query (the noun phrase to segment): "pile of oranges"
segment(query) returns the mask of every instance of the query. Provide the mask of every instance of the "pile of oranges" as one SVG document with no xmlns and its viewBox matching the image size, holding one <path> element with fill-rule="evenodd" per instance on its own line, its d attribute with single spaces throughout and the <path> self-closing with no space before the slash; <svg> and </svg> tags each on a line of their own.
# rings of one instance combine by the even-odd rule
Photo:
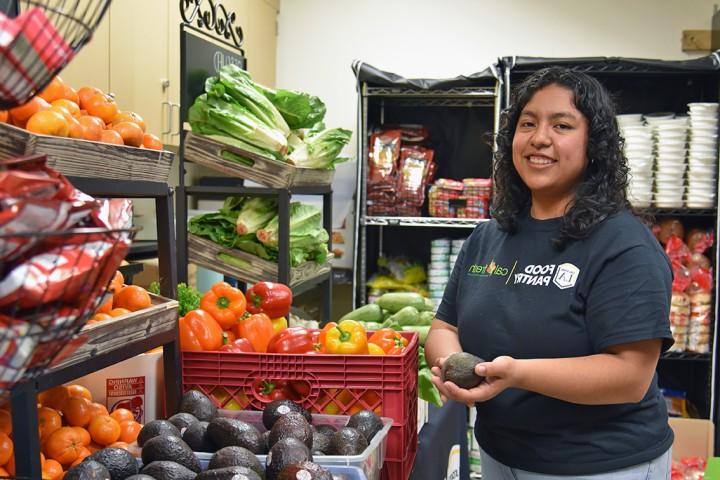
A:
<svg viewBox="0 0 720 480">
<path fill-rule="evenodd" d="M 85 323 L 89 325 L 150 307 L 152 302 L 148 292 L 144 288 L 133 285 L 125 285 L 123 276 L 121 272 L 117 271 L 108 289 L 109 294 L 107 298 L 97 310 L 91 319 Z"/>
<path fill-rule="evenodd" d="M 63 137 L 67 137 L 149 149 L 161 150 L 164 146 L 158 137 L 145 131 L 146 127 L 142 117 L 135 112 L 121 111 L 113 97 L 94 87 L 86 86 L 76 90 L 64 83 L 60 77 L 56 76 L 46 89 L 26 103 L 6 111 L 0 111 L 0 122 L 7 122 L 35 133 Z"/>
<path fill-rule="evenodd" d="M 93 401 L 91 393 L 86 387 L 79 385 L 58 386 L 41 393 L 38 397 L 38 410 L 39 436 L 41 448 L 42 479 L 47 480 L 57 480 L 62 479 L 66 470 L 80 463 L 86 457 L 99 450 L 108 447 L 128 449 L 131 443 L 135 442 L 142 427 L 130 410 L 121 408 L 109 413 L 105 406 Z M 11 412 L 3 406 L 0 410 L 0 476 L 15 476 L 15 463 L 13 442 Z"/>
</svg>

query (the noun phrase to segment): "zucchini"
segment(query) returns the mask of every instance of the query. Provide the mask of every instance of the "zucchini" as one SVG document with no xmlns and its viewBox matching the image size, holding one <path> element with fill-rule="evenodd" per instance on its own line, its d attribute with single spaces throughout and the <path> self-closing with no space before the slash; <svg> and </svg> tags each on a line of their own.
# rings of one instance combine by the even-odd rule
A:
<svg viewBox="0 0 720 480">
<path fill-rule="evenodd" d="M 428 311 L 423 311 L 425 312 L 420 312 L 419 316 L 418 325 L 423 326 L 430 326 L 435 316 L 436 315 L 432 312 Z"/>
<path fill-rule="evenodd" d="M 382 309 L 376 304 L 372 303 L 360 307 L 344 315 L 338 322 L 343 320 L 350 319 L 365 322 L 374 322 L 378 323 L 383 321 Z"/>
<path fill-rule="evenodd" d="M 417 325 L 419 321 L 420 317 L 418 310 L 415 307 L 409 306 L 403 308 L 397 312 L 388 319 L 390 322 L 395 321 L 401 326 L 413 325 Z"/>
<path fill-rule="evenodd" d="M 419 334 L 419 341 L 420 345 L 424 345 L 429 332 L 430 326 L 404 326 L 401 331 L 415 332 Z"/>
<path fill-rule="evenodd" d="M 426 309 L 424 297 L 417 293 L 411 292 L 392 292 L 383 294 L 376 302 L 380 307 L 389 311 L 395 313 L 408 306 L 412 306 L 418 311 Z"/>
<path fill-rule="evenodd" d="M 425 306 L 423 310 L 431 312 L 434 312 L 436 309 L 435 303 L 429 298 L 424 296 L 424 300 Z"/>
</svg>

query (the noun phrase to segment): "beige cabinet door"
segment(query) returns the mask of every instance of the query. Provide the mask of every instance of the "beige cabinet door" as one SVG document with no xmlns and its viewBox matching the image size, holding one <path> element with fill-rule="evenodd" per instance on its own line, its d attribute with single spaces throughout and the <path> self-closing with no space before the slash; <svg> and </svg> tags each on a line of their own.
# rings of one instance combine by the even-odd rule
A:
<svg viewBox="0 0 720 480">
<path fill-rule="evenodd" d="M 182 127 L 180 124 L 180 57 L 181 50 L 180 39 L 180 26 L 183 21 L 180 13 L 179 2 L 173 0 L 169 0 L 168 29 L 168 46 L 167 67 L 169 84 L 168 87 L 168 100 L 172 116 L 172 130 L 168 129 L 167 133 L 161 138 L 166 145 L 178 146 Z"/>
<path fill-rule="evenodd" d="M 110 60 L 109 46 L 110 42 L 110 26 L 109 11 L 105 16 L 94 33 L 90 41 L 81 49 L 79 53 L 66 67 L 60 74 L 64 82 L 77 90 L 84 86 L 93 86 L 107 92 L 109 88 Z"/>
<path fill-rule="evenodd" d="M 178 2 L 167 0 L 124 0 L 112 2 L 110 12 L 110 66 L 109 91 L 114 94 L 120 110 L 129 110 L 137 113 L 145 120 L 147 132 L 152 133 L 162 138 L 162 132 L 170 129 L 169 120 L 170 112 L 167 106 L 168 56 L 168 28 L 169 6 Z"/>
<path fill-rule="evenodd" d="M 269 87 L 275 87 L 276 64 L 277 26 L 278 0 L 235 0 L 229 3 L 237 6 L 238 22 L 242 26 L 244 35 L 244 48 L 247 60 L 248 70 L 254 81 Z"/>
</svg>

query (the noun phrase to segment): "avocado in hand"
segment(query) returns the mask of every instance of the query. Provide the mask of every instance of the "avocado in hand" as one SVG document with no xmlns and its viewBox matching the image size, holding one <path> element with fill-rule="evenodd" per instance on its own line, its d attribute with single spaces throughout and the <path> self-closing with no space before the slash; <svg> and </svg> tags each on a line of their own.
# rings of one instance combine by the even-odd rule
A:
<svg viewBox="0 0 720 480">
<path fill-rule="evenodd" d="M 464 389 L 469 389 L 475 387 L 481 383 L 485 377 L 475 374 L 475 366 L 486 361 L 476 356 L 466 352 L 458 352 L 449 356 L 444 362 L 442 368 L 442 382 L 449 381 Z"/>
</svg>

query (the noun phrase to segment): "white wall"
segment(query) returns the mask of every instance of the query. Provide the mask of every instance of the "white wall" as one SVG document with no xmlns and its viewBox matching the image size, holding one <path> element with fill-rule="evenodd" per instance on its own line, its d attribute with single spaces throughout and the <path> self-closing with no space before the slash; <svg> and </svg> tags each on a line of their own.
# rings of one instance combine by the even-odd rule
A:
<svg viewBox="0 0 720 480">
<path fill-rule="evenodd" d="M 682 30 L 710 29 L 713 10 L 713 0 L 443 0 L 281 0 L 278 27 L 276 86 L 311 92 L 319 97 L 327 104 L 326 124 L 355 130 L 357 98 L 355 80 L 350 68 L 353 59 L 359 59 L 376 67 L 408 77 L 441 78 L 481 71 L 501 56 L 512 55 L 559 57 L 586 56 L 618 56 L 669 59 L 685 59 L 691 57 L 681 51 Z M 343 164 L 338 170 L 334 187 L 336 194 L 335 210 L 342 209 L 352 194 L 355 164 Z M 355 157 L 356 141 L 354 137 L 346 153 Z"/>
</svg>

